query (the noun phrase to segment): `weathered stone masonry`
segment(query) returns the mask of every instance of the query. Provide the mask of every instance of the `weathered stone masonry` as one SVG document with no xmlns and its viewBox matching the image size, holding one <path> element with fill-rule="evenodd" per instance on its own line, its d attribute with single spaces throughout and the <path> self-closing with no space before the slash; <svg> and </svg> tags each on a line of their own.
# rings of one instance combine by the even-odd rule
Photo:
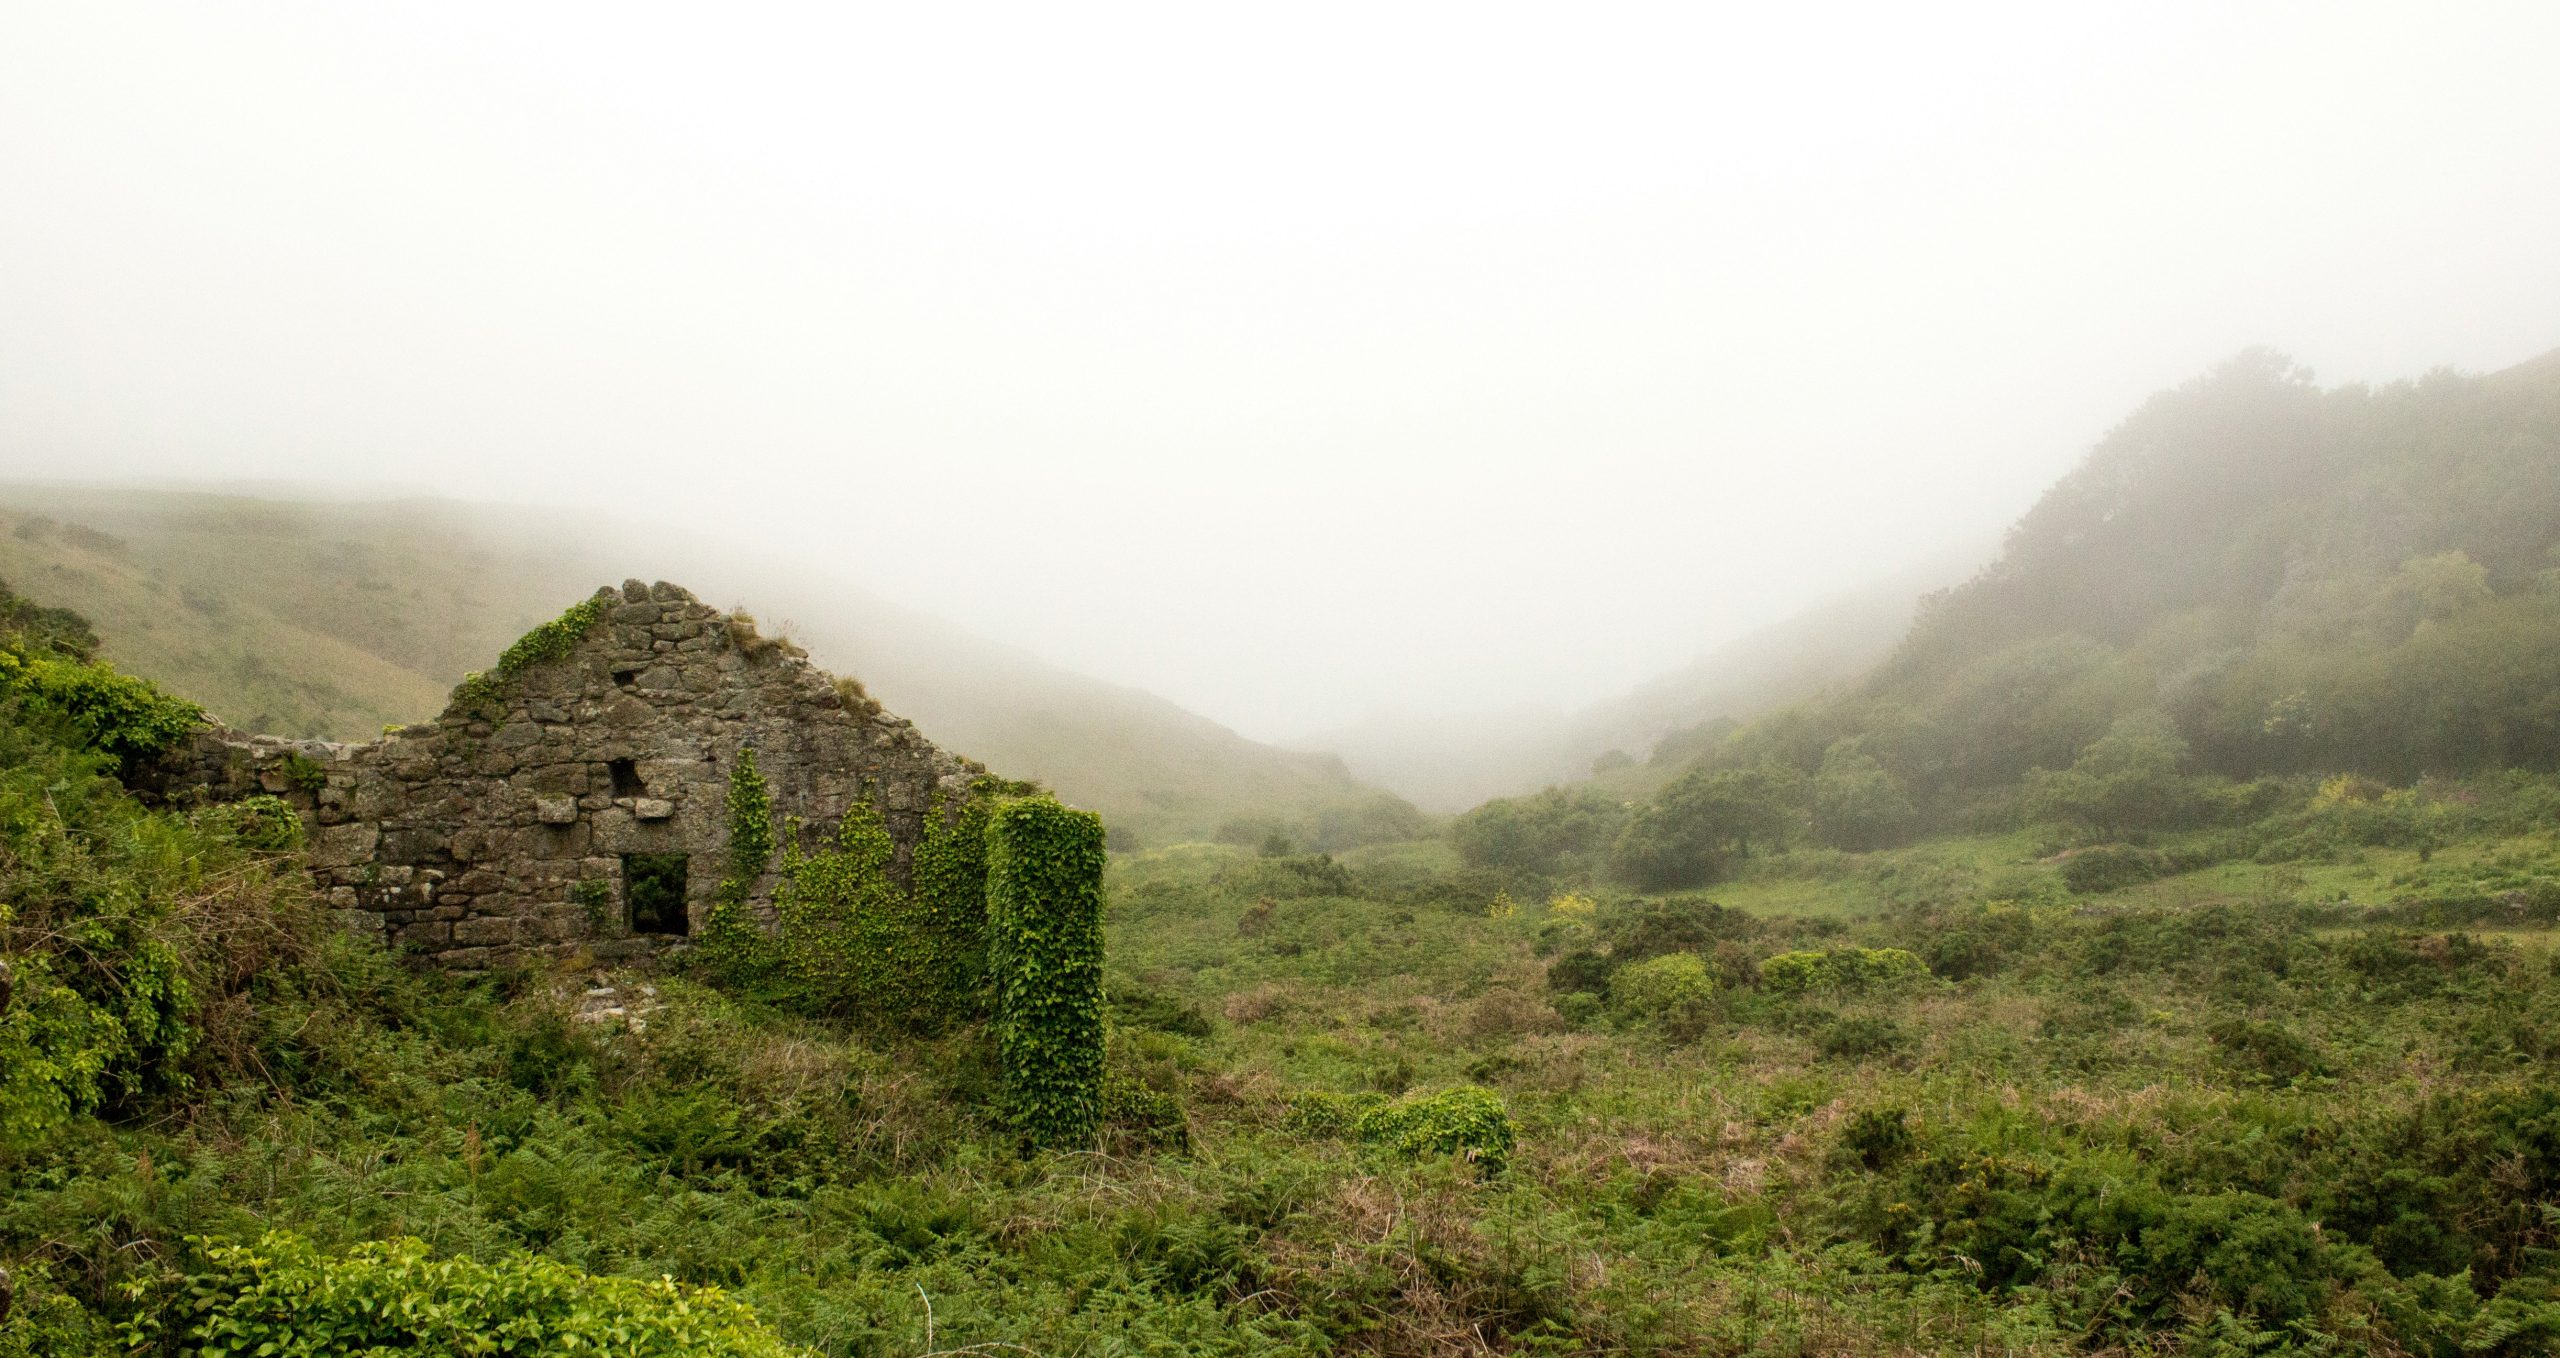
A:
<svg viewBox="0 0 2560 1358">
<path fill-rule="evenodd" d="M 561 657 L 497 678 L 486 697 L 460 696 L 438 719 L 355 746 L 208 731 L 161 771 L 160 794 L 172 800 L 228 799 L 264 791 L 286 798 L 304 814 L 321 897 L 361 933 L 453 967 L 481 967 L 516 953 L 587 951 L 605 959 L 642 953 L 674 940 L 634 931 L 629 875 L 672 862 L 635 855 L 682 855 L 684 918 L 662 927 L 699 929 L 726 867 L 728 778 L 740 749 L 753 747 L 780 825 L 792 817 L 823 831 L 861 797 L 881 807 L 896 848 L 893 871 L 903 875 L 937 791 L 956 798 L 984 768 L 936 748 L 909 724 L 808 663 L 803 655 L 666 583 L 599 591 L 603 614 Z M 770 870 L 749 899 L 770 918 Z"/>
</svg>

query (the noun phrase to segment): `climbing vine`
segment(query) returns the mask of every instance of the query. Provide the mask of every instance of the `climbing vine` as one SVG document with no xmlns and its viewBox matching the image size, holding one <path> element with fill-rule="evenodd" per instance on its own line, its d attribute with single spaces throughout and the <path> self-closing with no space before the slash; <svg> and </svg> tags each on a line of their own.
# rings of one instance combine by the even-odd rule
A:
<svg viewBox="0 0 2560 1358">
<path fill-rule="evenodd" d="M 987 837 L 987 956 L 995 984 L 995 1029 L 1011 1117 L 1031 1142 L 1043 1145 L 1077 1145 L 1092 1139 L 1099 1119 L 1104 1058 L 1102 995 L 1104 829 L 1100 817 L 1042 798 L 1008 800 L 991 811 Z"/>
<path fill-rule="evenodd" d="M 454 693 L 455 702 L 482 709 L 497 701 L 501 684 L 538 664 L 563 659 L 603 616 L 612 596 L 600 594 L 570 607 L 555 619 L 534 628 L 508 647 L 491 670 L 467 673 Z"/>
<path fill-rule="evenodd" d="M 894 848 L 879 810 L 866 800 L 846 810 L 831 841 L 814 854 L 803 856 L 791 834 L 776 898 L 780 960 L 800 1008 L 824 1014 L 924 1024 L 938 1017 L 937 937 L 922 925 L 916 900 L 892 881 L 887 871 Z"/>
<path fill-rule="evenodd" d="M 771 940 L 757 927 L 748 910 L 754 887 L 769 863 L 775 846 L 770 791 L 759 769 L 753 747 L 742 747 L 732 767 L 726 801 L 728 828 L 728 863 L 711 909 L 705 917 L 699 948 L 705 965 L 737 984 L 763 980 L 773 961 Z"/>
<path fill-rule="evenodd" d="M 742 749 L 730 773 L 728 867 L 699 940 L 698 958 L 727 983 L 807 1013 L 927 1028 L 992 1012 L 1009 1116 L 1034 1144 L 1057 1145 L 1091 1141 L 1103 1110 L 1102 917 L 1103 830 L 1100 818 L 1027 793 L 1029 786 L 983 778 L 958 800 L 934 799 L 905 884 L 890 871 L 896 848 L 879 806 L 857 799 L 826 838 L 809 850 L 796 820 L 777 839 L 770 794 L 751 749 Z M 779 847 L 782 856 L 774 898 L 776 927 L 768 934 L 750 916 L 751 897 Z"/>
</svg>

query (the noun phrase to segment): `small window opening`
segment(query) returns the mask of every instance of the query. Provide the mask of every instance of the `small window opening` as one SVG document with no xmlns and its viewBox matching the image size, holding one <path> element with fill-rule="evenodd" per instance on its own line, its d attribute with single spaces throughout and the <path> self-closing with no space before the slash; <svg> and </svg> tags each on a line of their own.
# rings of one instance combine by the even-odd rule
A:
<svg viewBox="0 0 2560 1358">
<path fill-rule="evenodd" d="M 636 768 L 636 762 L 631 759 L 608 760 L 608 769 L 613 795 L 620 797 L 637 797 L 646 795 L 647 789 Z"/>
<path fill-rule="evenodd" d="M 634 689 L 640 671 L 636 669 L 619 669 L 612 672 L 612 680 L 619 687 L 625 689 Z"/>
<path fill-rule="evenodd" d="M 689 917 L 686 904 L 688 854 L 623 854 L 624 889 L 631 933 L 683 936 L 689 934 Z"/>
</svg>

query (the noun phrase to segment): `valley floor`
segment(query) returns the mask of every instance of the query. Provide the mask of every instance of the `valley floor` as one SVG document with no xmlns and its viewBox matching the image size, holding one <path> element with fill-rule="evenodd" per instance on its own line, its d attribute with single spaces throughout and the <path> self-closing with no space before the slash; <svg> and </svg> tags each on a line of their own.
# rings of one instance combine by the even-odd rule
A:
<svg viewBox="0 0 2560 1358">
<path fill-rule="evenodd" d="M 2541 1353 L 2560 1340 L 2560 1094 L 2546 1074 L 2560 1040 L 2555 843 L 2535 834 L 2412 852 L 2358 849 L 2321 864 L 2228 864 L 2077 898 L 2024 837 L 1952 838 L 1889 854 L 1768 859 L 1703 898 L 1623 899 L 1505 887 L 1487 899 L 1437 844 L 1375 847 L 1337 861 L 1184 845 L 1114 863 L 1111 1132 L 1102 1150 L 1022 1160 L 987 1118 L 991 1064 L 974 1038 L 868 1038 L 780 1016 L 676 978 L 603 977 L 650 1004 L 613 1015 L 587 996 L 598 976 L 528 972 L 480 984 L 398 974 L 376 958 L 332 948 L 298 988 L 263 996 L 259 1042 L 276 1069 L 161 1121 L 90 1123 L 10 1161 L 0 1224 L 26 1318 L 53 1316 L 55 1352 L 123 1352 L 103 1318 L 180 1285 L 205 1240 L 289 1230 L 322 1251 L 413 1235 L 435 1256 L 537 1254 L 587 1271 L 725 1287 L 790 1342 L 826 1354 L 1031 1353 Z M 1489 1119 L 1426 1097 L 1472 1087 L 1499 1099 Z M 1445 1124 L 1376 1114 L 1427 1105 Z"/>
</svg>

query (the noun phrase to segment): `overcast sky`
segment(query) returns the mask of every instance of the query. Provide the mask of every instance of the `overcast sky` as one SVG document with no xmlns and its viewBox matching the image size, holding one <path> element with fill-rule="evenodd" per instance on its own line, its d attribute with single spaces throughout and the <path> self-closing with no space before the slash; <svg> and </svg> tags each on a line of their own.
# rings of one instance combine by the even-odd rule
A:
<svg viewBox="0 0 2560 1358">
<path fill-rule="evenodd" d="M 1579 703 L 1621 689 L 1718 639 L 2003 524 L 2145 394 L 2263 342 L 2340 381 L 2503 366 L 2560 344 L 2560 4 L 1736 5 L 1161 5 L 134 4 L 0 1 L 0 475 L 330 480 L 548 503 L 735 532 L 1076 668 L 1156 690 L 1261 737 L 1289 737 L 1366 711 Z"/>
</svg>

